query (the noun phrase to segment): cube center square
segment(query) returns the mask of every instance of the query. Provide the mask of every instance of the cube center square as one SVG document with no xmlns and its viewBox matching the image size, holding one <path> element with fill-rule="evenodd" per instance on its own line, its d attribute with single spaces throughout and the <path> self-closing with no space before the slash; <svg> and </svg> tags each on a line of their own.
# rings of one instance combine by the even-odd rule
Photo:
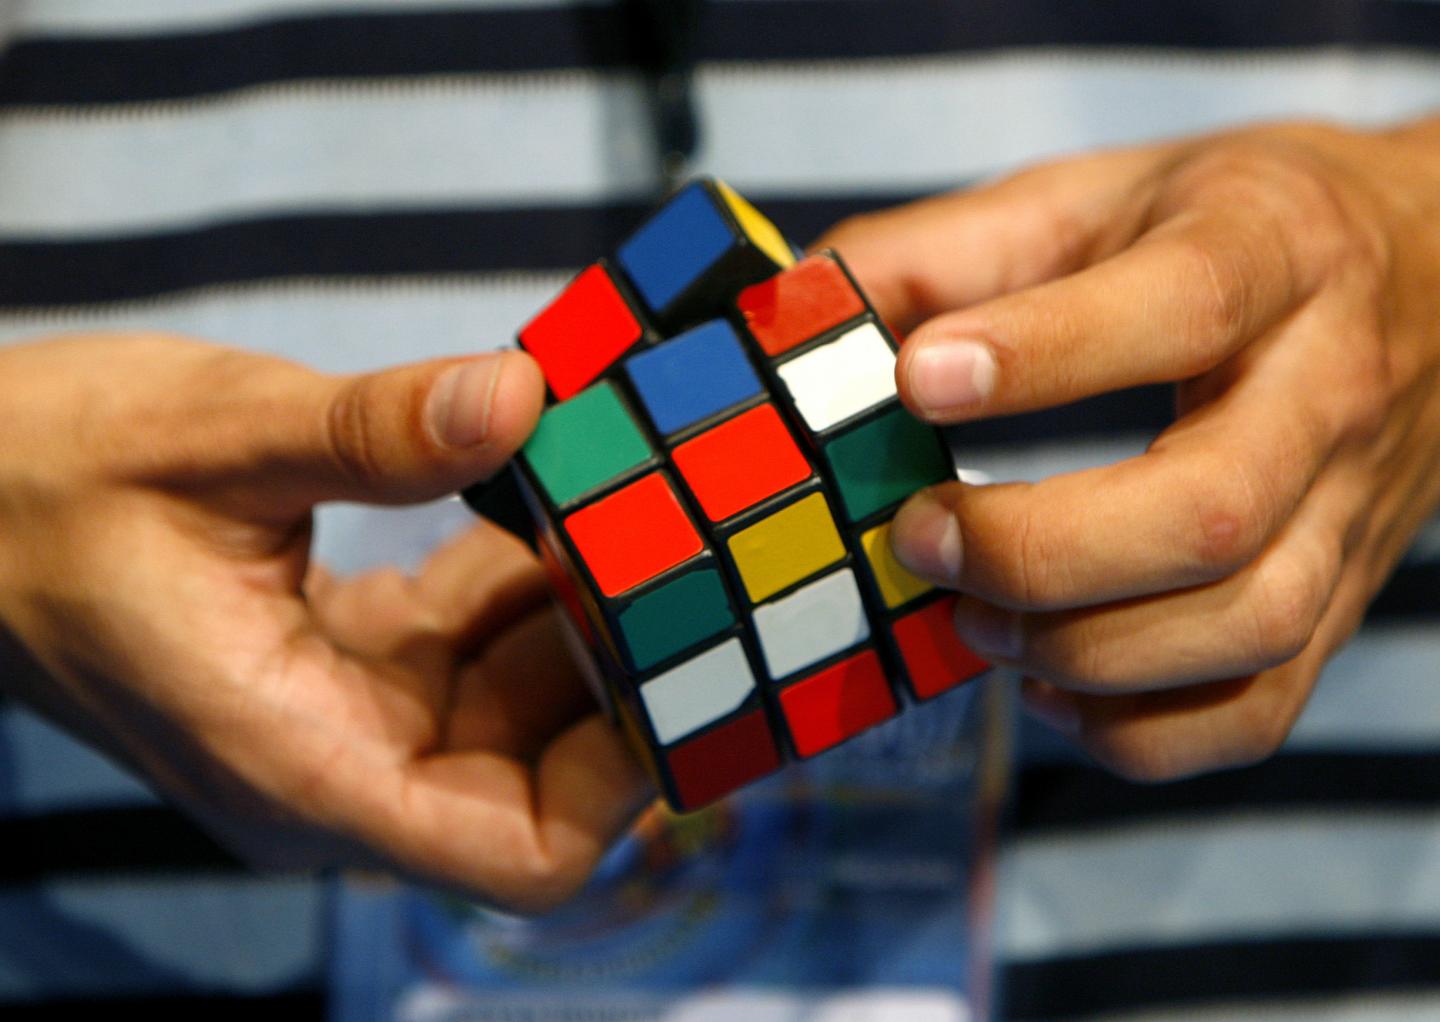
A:
<svg viewBox="0 0 1440 1022">
<path fill-rule="evenodd" d="M 536 525 L 543 563 L 586 677 L 598 682 L 609 717 L 620 726 L 673 808 L 691 811 L 771 773 L 788 761 L 816 755 L 891 717 L 900 707 L 956 688 L 988 666 L 958 640 L 952 622 L 954 599 L 901 568 L 890 550 L 891 521 L 900 502 L 922 487 L 954 477 L 949 448 L 939 433 L 903 411 L 893 382 L 898 346 L 838 255 L 829 252 L 803 258 L 761 213 L 722 182 L 706 179 L 679 189 L 608 258 L 584 270 L 520 332 L 519 343 L 537 359 L 547 380 L 547 408 L 515 463 L 517 486 Z"/>
<path fill-rule="evenodd" d="M 805 585 L 791 594 L 756 608 L 754 618 L 767 668 L 772 679 L 780 679 L 865 641 L 870 637 L 869 621 L 852 572 L 842 569 Z"/>
<path fill-rule="evenodd" d="M 545 411 L 523 451 L 525 461 L 552 504 L 562 506 L 646 463 L 653 453 L 639 426 L 612 384 L 603 381 Z"/>
<path fill-rule="evenodd" d="M 653 473 L 568 516 L 564 526 L 600 592 L 609 597 L 618 596 L 703 551 L 704 544 L 664 475 Z"/>
<path fill-rule="evenodd" d="M 824 495 L 816 492 L 778 510 L 731 536 L 728 541 L 729 551 L 750 601 L 758 603 L 833 564 L 840 562 L 847 555 Z"/>
<path fill-rule="evenodd" d="M 718 568 L 711 566 L 685 572 L 636 598 L 618 614 L 618 624 L 635 667 L 643 671 L 731 627 L 735 620 Z"/>
<path fill-rule="evenodd" d="M 864 314 L 868 307 L 844 270 L 831 255 L 823 253 L 802 260 L 789 269 L 742 291 L 737 301 L 737 307 L 749 331 L 767 355 L 778 356 Z"/>
<path fill-rule="evenodd" d="M 702 325 L 630 358 L 625 365 L 628 374 L 658 432 L 665 435 L 673 434 L 762 393 L 762 384 L 744 352 L 733 327 L 724 320 L 716 320 Z"/>
<path fill-rule="evenodd" d="M 672 454 L 675 464 L 710 521 L 718 523 L 812 477 L 813 469 L 773 405 L 766 403 L 742 413 L 702 433 L 677 447 Z"/>
<path fill-rule="evenodd" d="M 571 397 L 592 382 L 642 338 L 645 329 L 604 267 L 596 264 L 583 271 L 556 300 L 519 332 L 519 343 L 538 361 L 555 396 L 561 400 Z"/>
</svg>

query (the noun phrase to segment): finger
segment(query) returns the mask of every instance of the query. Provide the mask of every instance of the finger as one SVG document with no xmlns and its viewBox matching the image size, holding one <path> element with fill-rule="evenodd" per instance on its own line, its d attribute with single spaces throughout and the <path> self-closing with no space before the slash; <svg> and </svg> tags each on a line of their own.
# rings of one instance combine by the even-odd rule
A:
<svg viewBox="0 0 1440 1022">
<path fill-rule="evenodd" d="M 813 247 L 839 250 L 883 318 L 902 334 L 932 316 L 1047 280 L 1080 264 L 1112 218 L 1111 211 L 1152 167 L 1157 149 L 1137 149 L 1078 159 L 1032 169 L 991 184 L 849 219 L 828 232 Z"/>
<path fill-rule="evenodd" d="M 653 795 L 653 787 L 616 730 L 598 716 L 587 717 L 555 739 L 533 771 L 517 760 L 487 752 L 447 753 L 417 761 L 398 777 L 376 777 L 370 791 L 358 793 L 350 806 L 352 825 L 367 843 L 384 850 L 401 868 L 439 883 L 482 896 L 514 911 L 539 912 L 560 904 L 579 889 L 601 857 Z"/>
<path fill-rule="evenodd" d="M 251 503 L 258 513 L 286 518 L 320 501 L 339 500 L 390 504 L 422 501 L 446 495 L 495 473 L 525 441 L 535 424 L 543 402 L 544 384 L 537 365 L 523 352 L 497 352 L 464 359 L 443 359 L 347 377 L 331 377 L 290 367 L 235 381 L 220 413 L 225 417 L 227 441 L 242 451 L 229 457 L 247 471 L 239 483 L 255 492 Z"/>
<path fill-rule="evenodd" d="M 386 566 L 344 579 L 337 579 L 311 594 L 308 606 L 315 626 L 333 646 L 362 658 L 379 659 L 397 658 L 423 639 L 428 647 L 427 662 L 438 666 L 444 657 L 445 646 L 442 622 L 435 612 L 417 599 L 415 580 L 394 567 Z"/>
<path fill-rule="evenodd" d="M 437 614 L 460 656 L 467 655 L 474 643 L 549 604 L 544 574 L 531 550 L 514 535 L 487 521 L 480 521 L 444 544 L 429 556 L 417 575 L 416 590 L 420 598 Z"/>
<path fill-rule="evenodd" d="M 1112 257 L 1072 275 L 932 319 L 916 329 L 902 349 L 896 371 L 901 396 L 916 414 L 932 422 L 956 422 L 982 415 L 1005 415 L 1063 404 L 1103 392 L 1151 383 L 1180 381 L 1209 370 L 1292 311 L 1314 290 L 1320 276 L 1293 260 L 1284 236 L 1243 211 L 1193 210 L 1164 223 Z"/>
<path fill-rule="evenodd" d="M 896 517 L 891 538 L 898 558 L 917 574 L 1007 608 L 1045 610 L 1091 605 L 1203 584 L 1233 573 L 1256 558 L 1290 517 L 1338 445 L 1370 416 L 1353 353 L 1344 343 L 1353 317 L 1337 308 L 1339 297 L 1316 303 L 1247 354 L 1248 363 L 1229 387 L 1165 432 L 1145 454 L 1115 464 L 1057 476 L 1032 484 L 942 485 L 913 498 Z"/>
<path fill-rule="evenodd" d="M 1072 692 L 1030 678 L 1023 687 L 1026 711 L 1075 741 L 1109 770 L 1138 781 L 1165 781 L 1217 769 L 1247 765 L 1267 758 L 1281 747 L 1302 712 L 1326 661 L 1356 629 L 1373 588 L 1364 571 L 1347 571 L 1312 641 L 1297 657 L 1279 667 L 1252 676 L 1151 693 L 1119 695 L 1100 695 Z"/>
<path fill-rule="evenodd" d="M 980 655 L 1068 689 L 1103 694 L 1159 690 L 1254 674 L 1290 661 L 1310 644 L 1335 595 L 1346 554 L 1345 539 L 1362 510 L 1366 489 L 1348 474 L 1329 475 L 1262 556 L 1236 574 L 1213 584 L 1120 603 L 1054 613 L 1022 613 L 999 609 L 965 597 L 957 602 L 956 627 L 962 639 Z"/>
<path fill-rule="evenodd" d="M 557 611 L 546 605 L 516 623 L 488 644 L 481 658 L 461 671 L 445 726 L 444 747 L 451 750 L 486 749 L 531 762 L 556 735 L 596 710 L 596 702 L 572 660 L 565 644 Z"/>
</svg>

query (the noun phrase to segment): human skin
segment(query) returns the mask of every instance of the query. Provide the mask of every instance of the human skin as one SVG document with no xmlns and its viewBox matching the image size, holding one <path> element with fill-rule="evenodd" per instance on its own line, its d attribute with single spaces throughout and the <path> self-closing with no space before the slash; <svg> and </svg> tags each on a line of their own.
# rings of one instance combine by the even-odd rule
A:
<svg viewBox="0 0 1440 1022">
<path fill-rule="evenodd" d="M 1163 780 L 1258 760 L 1277 750 L 1298 717 L 1325 662 L 1356 630 L 1368 605 L 1440 498 L 1440 122 L 1429 119 L 1387 131 L 1361 131 L 1314 123 L 1283 123 L 1056 162 L 980 188 L 849 221 L 820 242 L 842 252 L 884 316 L 907 335 L 895 371 L 902 399 L 921 418 L 943 424 L 1033 410 L 1140 384 L 1174 383 L 1177 419 L 1139 457 L 1030 484 L 942 484 L 907 502 L 893 525 L 894 552 L 912 570 L 959 593 L 956 630 L 976 650 L 1023 673 L 1025 705 L 1111 769 L 1132 779 Z"/>
<path fill-rule="evenodd" d="M 0 669 L 0 685 L 140 773 L 252 864 L 291 868 L 355 864 L 388 868 L 513 909 L 538 912 L 566 899 L 652 793 L 647 780 L 578 678 L 559 639 L 541 571 L 520 541 L 484 523 L 434 553 L 413 578 L 389 569 L 338 580 L 310 560 L 311 508 L 324 499 L 403 504 L 442 496 L 496 471 L 532 430 L 544 398 L 539 368 L 520 352 L 432 362 L 361 376 L 329 377 L 281 360 L 161 335 L 75 336 L 0 349 Z"/>
</svg>

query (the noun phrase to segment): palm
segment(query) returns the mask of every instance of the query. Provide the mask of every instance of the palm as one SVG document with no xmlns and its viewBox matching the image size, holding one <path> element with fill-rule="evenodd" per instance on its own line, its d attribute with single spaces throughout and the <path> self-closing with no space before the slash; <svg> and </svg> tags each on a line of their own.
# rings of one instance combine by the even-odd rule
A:
<svg viewBox="0 0 1440 1022">
<path fill-rule="evenodd" d="M 387 568 L 341 581 L 314 565 L 305 574 L 303 600 L 294 590 L 261 594 L 278 629 L 270 640 L 285 650 L 258 679 L 246 712 L 249 736 L 268 734 L 276 776 L 259 779 L 262 790 L 282 783 L 281 803 L 311 805 L 315 817 L 260 831 L 209 821 L 246 854 L 276 862 L 354 860 L 360 845 L 388 846 L 392 865 L 424 877 L 474 875 L 478 885 L 522 906 L 546 905 L 580 881 L 614 830 L 616 811 L 634 811 L 633 798 L 616 797 L 634 785 L 634 768 L 612 728 L 602 720 L 565 650 L 538 564 L 517 539 L 483 524 L 434 554 L 414 577 Z M 315 822 L 343 837 L 316 842 Z"/>
</svg>

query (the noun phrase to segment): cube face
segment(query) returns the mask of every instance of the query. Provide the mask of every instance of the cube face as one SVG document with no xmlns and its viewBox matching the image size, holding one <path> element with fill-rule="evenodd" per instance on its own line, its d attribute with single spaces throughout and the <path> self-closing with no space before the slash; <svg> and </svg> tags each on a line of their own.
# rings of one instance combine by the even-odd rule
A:
<svg viewBox="0 0 1440 1022">
<path fill-rule="evenodd" d="M 735 616 L 728 599 L 720 572 L 717 567 L 707 564 L 667 581 L 628 604 L 617 616 L 631 667 L 643 671 L 733 627 Z"/>
<path fill-rule="evenodd" d="M 802 587 L 788 595 L 757 607 L 754 613 L 754 621 L 768 672 L 771 678 L 782 680 L 810 666 L 866 641 L 870 636 L 869 620 L 852 571 L 842 568 Z"/>
<path fill-rule="evenodd" d="M 787 760 L 814 756 L 893 716 L 907 703 L 932 697 L 973 677 L 987 666 L 958 641 L 950 624 L 953 601 L 899 566 L 889 549 L 890 519 L 911 492 L 954 475 L 945 441 L 902 409 L 893 383 L 897 345 L 838 258 L 825 252 L 794 263 L 788 243 L 760 213 L 719 181 L 701 181 L 682 190 L 622 245 L 614 264 L 602 262 L 583 273 L 522 332 L 521 343 L 539 357 L 553 397 L 516 465 L 537 526 L 547 573 L 610 705 L 675 809 L 695 809 L 776 770 Z M 593 311 L 600 339 L 590 337 Z"/>
<path fill-rule="evenodd" d="M 775 771 L 782 764 L 776 738 L 766 714 L 758 709 L 739 716 L 716 728 L 688 741 L 679 743 L 662 753 L 668 792 L 676 808 L 696 808 L 714 801 Z"/>
<path fill-rule="evenodd" d="M 825 445 L 824 454 L 835 479 L 843 508 L 849 521 L 858 522 L 901 501 L 923 487 L 953 478 L 954 469 L 942 437 L 897 406 L 835 438 Z"/>
<path fill-rule="evenodd" d="M 897 393 L 894 377 L 896 355 L 874 322 L 866 322 L 779 365 L 777 371 L 798 411 L 811 431 L 821 433 L 894 399 Z"/>
<path fill-rule="evenodd" d="M 912 691 L 917 699 L 932 698 L 984 672 L 990 665 L 964 645 L 958 638 L 953 627 L 955 597 L 948 597 L 936 601 L 895 621 L 892 630 L 905 666 Z"/>
<path fill-rule="evenodd" d="M 885 607 L 892 610 L 931 591 L 933 587 L 927 582 L 915 576 L 898 563 L 893 554 L 890 543 L 891 522 L 887 521 L 862 533 L 860 538 L 870 575 L 878 590 Z"/>
<path fill-rule="evenodd" d="M 803 757 L 813 756 L 893 716 L 898 711 L 898 704 L 887 681 L 884 669 L 875 651 L 867 649 L 789 686 L 780 693 L 780 700 L 786 722 L 793 737 L 797 754 Z"/>
</svg>

